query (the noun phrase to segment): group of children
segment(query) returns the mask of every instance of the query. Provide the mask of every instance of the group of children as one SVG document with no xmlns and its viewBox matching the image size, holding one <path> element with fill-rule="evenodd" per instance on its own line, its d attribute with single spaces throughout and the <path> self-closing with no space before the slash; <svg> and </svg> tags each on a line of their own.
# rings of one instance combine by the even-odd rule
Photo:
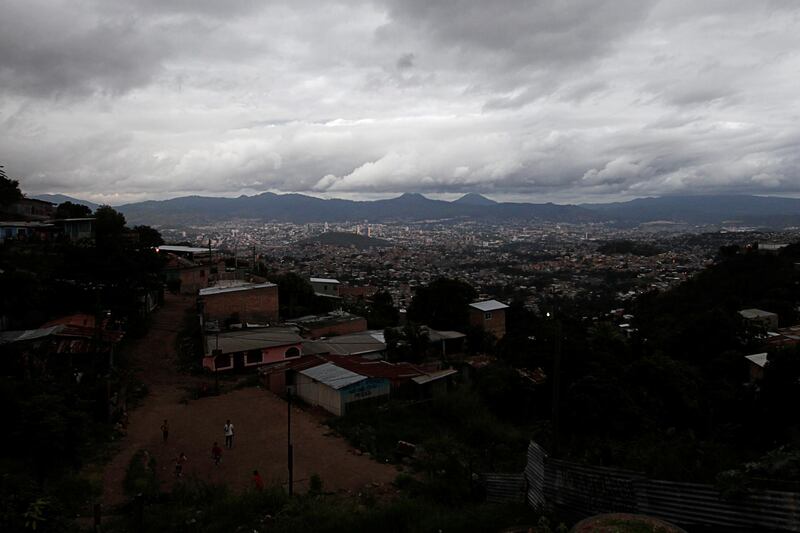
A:
<svg viewBox="0 0 800 533">
<path fill-rule="evenodd" d="M 234 426 L 229 419 L 223 427 L 223 432 L 225 439 L 225 447 L 229 449 L 233 449 Z M 176 477 L 182 477 L 184 465 L 189 458 L 182 452 L 175 458 L 175 473 Z M 211 456 L 215 466 L 219 467 L 222 457 L 222 449 L 215 440 L 211 450 Z M 254 469 L 252 479 L 254 487 L 258 490 L 263 490 L 264 486 L 264 482 L 258 471 Z M 165 419 L 161 427 L 163 441 L 166 445 L 169 435 L 169 430 L 168 421 Z"/>
</svg>

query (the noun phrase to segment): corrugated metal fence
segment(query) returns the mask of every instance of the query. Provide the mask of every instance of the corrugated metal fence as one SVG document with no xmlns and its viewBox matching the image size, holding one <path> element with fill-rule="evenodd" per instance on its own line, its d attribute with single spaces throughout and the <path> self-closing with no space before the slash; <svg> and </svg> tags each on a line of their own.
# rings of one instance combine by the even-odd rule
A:
<svg viewBox="0 0 800 533">
<path fill-rule="evenodd" d="M 488 473 L 482 475 L 486 491 L 486 498 L 488 502 L 494 503 L 517 502 L 521 503 L 525 502 L 526 488 L 525 474 Z"/>
<path fill-rule="evenodd" d="M 723 498 L 715 486 L 647 479 L 640 473 L 618 469 L 588 466 L 550 458 L 538 444 L 530 442 L 525 477 L 528 489 L 527 502 L 535 508 L 551 509 L 575 519 L 607 512 L 624 512 L 643 513 L 683 525 L 701 525 L 744 530 L 768 529 L 800 532 L 800 493 L 760 490 L 732 499 Z"/>
</svg>

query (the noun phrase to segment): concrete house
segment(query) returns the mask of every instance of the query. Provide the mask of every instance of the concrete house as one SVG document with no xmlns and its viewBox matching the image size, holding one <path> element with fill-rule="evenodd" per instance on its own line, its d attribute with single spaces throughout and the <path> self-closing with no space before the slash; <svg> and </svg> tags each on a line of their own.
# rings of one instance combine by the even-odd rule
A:
<svg viewBox="0 0 800 533">
<path fill-rule="evenodd" d="M 469 321 L 471 326 L 479 327 L 498 338 L 502 338 L 505 334 L 505 311 L 509 306 L 498 301 L 494 300 L 488 300 L 471 303 L 469 306 Z"/>
<path fill-rule="evenodd" d="M 330 297 L 335 298 L 339 298 L 339 287 L 340 283 L 337 279 L 319 278 L 311 277 L 310 282 L 314 291 L 319 296 Z"/>
<path fill-rule="evenodd" d="M 779 325 L 779 316 L 775 313 L 754 308 L 740 310 L 739 313 L 745 320 L 753 324 L 764 326 L 767 330 L 774 331 L 778 329 Z"/>
<path fill-rule="evenodd" d="M 205 341 L 205 354 L 203 360 L 203 366 L 213 371 L 227 371 L 248 369 L 299 358 L 302 354 L 302 339 L 297 333 L 296 328 L 278 327 L 270 327 L 239 330 L 207 335 Z"/>
</svg>

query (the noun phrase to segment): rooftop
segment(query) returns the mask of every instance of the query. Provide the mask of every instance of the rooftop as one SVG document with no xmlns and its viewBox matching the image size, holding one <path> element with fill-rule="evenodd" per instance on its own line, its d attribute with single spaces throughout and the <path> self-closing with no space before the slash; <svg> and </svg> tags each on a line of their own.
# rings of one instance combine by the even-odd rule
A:
<svg viewBox="0 0 800 533">
<path fill-rule="evenodd" d="M 324 364 L 300 371 L 301 374 L 337 390 L 362 381 L 368 378 L 355 373 L 329 362 Z"/>
<path fill-rule="evenodd" d="M 770 317 L 777 316 L 776 313 L 754 308 L 747 309 L 739 310 L 739 314 L 743 317 L 747 319 Z"/>
<path fill-rule="evenodd" d="M 334 279 L 324 278 L 315 278 L 313 277 L 309 279 L 311 283 L 319 283 L 336 284 L 340 284 L 339 280 Z"/>
<path fill-rule="evenodd" d="M 510 306 L 496 300 L 485 300 L 487 301 L 474 302 L 470 304 L 470 307 L 477 309 L 483 312 L 488 312 L 492 311 L 505 309 Z"/>
<path fill-rule="evenodd" d="M 214 252 L 218 250 L 212 249 L 200 247 L 181 246 L 175 245 L 162 245 L 157 247 L 157 250 L 172 252 L 185 253 L 191 253 L 196 254 Z"/>
<path fill-rule="evenodd" d="M 767 364 L 768 360 L 768 354 L 765 352 L 762 353 L 754 354 L 746 356 L 744 357 L 756 365 L 762 368 Z"/>
<path fill-rule="evenodd" d="M 211 295 L 231 292 L 251 290 L 274 287 L 278 287 L 273 283 L 266 282 L 264 283 L 256 284 L 244 282 L 239 282 L 235 284 L 217 284 L 217 286 L 200 289 L 199 294 L 201 296 L 207 296 Z"/>
<path fill-rule="evenodd" d="M 280 327 L 270 327 L 266 328 L 258 328 L 227 332 L 218 334 L 211 334 L 206 336 L 206 353 L 211 354 L 213 350 L 218 348 L 222 354 L 236 353 L 273 347 L 290 345 L 300 343 L 302 339 L 294 328 Z"/>
</svg>

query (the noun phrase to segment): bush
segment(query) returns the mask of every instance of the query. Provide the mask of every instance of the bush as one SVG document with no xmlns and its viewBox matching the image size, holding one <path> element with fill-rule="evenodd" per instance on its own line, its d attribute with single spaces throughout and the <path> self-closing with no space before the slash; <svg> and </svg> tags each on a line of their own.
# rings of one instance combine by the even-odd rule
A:
<svg viewBox="0 0 800 533">
<path fill-rule="evenodd" d="M 159 483 L 156 474 L 156 460 L 145 450 L 141 450 L 135 453 L 129 464 L 123 484 L 126 495 L 132 497 L 138 494 L 142 494 L 147 498 L 155 498 L 159 493 Z"/>
</svg>

